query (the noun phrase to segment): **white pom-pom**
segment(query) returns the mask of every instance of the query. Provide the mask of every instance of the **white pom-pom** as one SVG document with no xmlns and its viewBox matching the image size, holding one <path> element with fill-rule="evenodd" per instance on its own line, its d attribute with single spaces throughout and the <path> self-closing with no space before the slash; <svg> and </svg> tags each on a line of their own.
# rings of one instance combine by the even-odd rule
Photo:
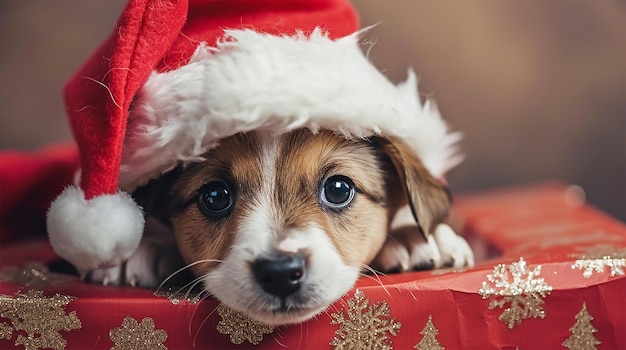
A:
<svg viewBox="0 0 626 350">
<path fill-rule="evenodd" d="M 47 214 L 47 227 L 51 244 L 56 253 L 70 262 L 80 271 L 85 271 L 117 265 L 131 256 L 137 248 L 141 239 L 145 221 L 142 209 L 134 201 L 129 194 L 121 191 L 113 195 L 102 195 L 86 201 L 83 191 L 75 187 L 67 187 L 52 204 Z"/>
</svg>

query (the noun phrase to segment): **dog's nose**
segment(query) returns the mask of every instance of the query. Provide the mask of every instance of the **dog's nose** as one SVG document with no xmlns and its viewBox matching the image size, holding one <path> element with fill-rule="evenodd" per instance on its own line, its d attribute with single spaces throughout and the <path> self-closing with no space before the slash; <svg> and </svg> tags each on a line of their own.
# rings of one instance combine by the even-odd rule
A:
<svg viewBox="0 0 626 350">
<path fill-rule="evenodd" d="M 305 276 L 305 258 L 299 254 L 281 254 L 268 258 L 264 258 L 256 260 L 253 265 L 253 273 L 258 284 L 268 293 L 284 298 L 298 291 Z"/>
</svg>

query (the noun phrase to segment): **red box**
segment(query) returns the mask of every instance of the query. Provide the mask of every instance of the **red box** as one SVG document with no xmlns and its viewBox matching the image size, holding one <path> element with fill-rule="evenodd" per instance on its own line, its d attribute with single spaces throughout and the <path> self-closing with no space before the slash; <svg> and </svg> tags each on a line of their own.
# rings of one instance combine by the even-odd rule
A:
<svg viewBox="0 0 626 350">
<path fill-rule="evenodd" d="M 220 306 L 214 298 L 200 301 L 155 296 L 152 290 L 81 283 L 77 277 L 50 272 L 44 266 L 58 259 L 45 241 L 25 242 L 2 248 L 0 262 L 3 268 L 0 285 L 0 344 L 1 348 L 110 349 L 192 349 L 236 349 L 247 348 L 270 349 L 414 349 L 626 349 L 626 321 L 624 292 L 626 288 L 626 227 L 620 222 L 582 203 L 577 187 L 558 184 L 544 184 L 532 186 L 457 196 L 455 203 L 456 216 L 479 258 L 475 268 L 449 269 L 361 278 L 355 289 L 323 314 L 303 324 L 273 328 L 255 322 Z"/>
</svg>

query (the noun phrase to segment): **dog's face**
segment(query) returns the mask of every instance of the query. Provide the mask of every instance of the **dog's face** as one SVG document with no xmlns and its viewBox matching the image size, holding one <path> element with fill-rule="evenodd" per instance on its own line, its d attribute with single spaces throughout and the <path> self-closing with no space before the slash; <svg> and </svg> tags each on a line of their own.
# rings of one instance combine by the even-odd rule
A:
<svg viewBox="0 0 626 350">
<path fill-rule="evenodd" d="M 299 323 L 321 312 L 351 289 L 365 266 L 376 256 L 386 239 L 390 220 L 400 206 L 410 203 L 424 233 L 447 214 L 449 200 L 446 191 L 421 166 L 418 160 L 404 152 L 401 146 L 385 140 L 351 141 L 327 131 L 315 133 L 303 129 L 277 136 L 263 132 L 241 134 L 223 140 L 220 145 L 203 156 L 205 160 L 176 171 L 166 197 L 168 209 L 165 215 L 172 226 L 181 255 L 203 281 L 205 289 L 228 306 L 269 324 Z"/>
</svg>

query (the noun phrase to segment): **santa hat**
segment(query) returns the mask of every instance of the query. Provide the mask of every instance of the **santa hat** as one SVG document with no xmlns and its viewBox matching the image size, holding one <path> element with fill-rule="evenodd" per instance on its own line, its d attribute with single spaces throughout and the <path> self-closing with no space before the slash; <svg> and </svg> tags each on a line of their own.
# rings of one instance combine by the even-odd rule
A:
<svg viewBox="0 0 626 350">
<path fill-rule="evenodd" d="M 420 103 L 414 74 L 410 71 L 407 81 L 395 86 L 374 68 L 359 48 L 358 19 L 352 6 L 343 0 L 130 0 L 112 34 L 67 84 L 65 94 L 67 111 L 80 152 L 81 170 L 79 182 L 64 191 L 53 203 L 48 213 L 48 232 L 55 251 L 82 271 L 114 265 L 128 258 L 138 246 L 143 231 L 144 219 L 142 210 L 129 195 L 136 188 L 181 164 L 196 161 L 222 139 L 240 132 L 264 129 L 280 133 L 299 128 L 329 129 L 353 139 L 379 135 L 400 139 L 410 147 L 434 176 L 440 176 L 459 161 L 454 145 L 459 135 L 450 132 L 432 103 Z"/>
</svg>

